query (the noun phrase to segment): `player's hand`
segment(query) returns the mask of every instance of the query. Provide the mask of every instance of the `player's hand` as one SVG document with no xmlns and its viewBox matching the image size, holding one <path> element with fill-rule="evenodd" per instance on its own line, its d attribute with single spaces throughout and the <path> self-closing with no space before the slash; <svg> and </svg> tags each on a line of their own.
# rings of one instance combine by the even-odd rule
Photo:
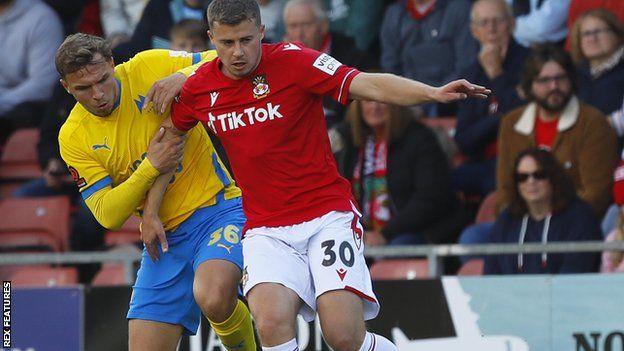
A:
<svg viewBox="0 0 624 351">
<path fill-rule="evenodd" d="M 443 103 L 448 103 L 472 97 L 484 99 L 492 92 L 485 87 L 473 84 L 464 79 L 460 79 L 451 82 L 441 87 L 435 89 L 433 96 L 434 100 Z"/>
<path fill-rule="evenodd" d="M 170 105 L 175 97 L 180 93 L 183 85 L 187 78 L 183 73 L 175 73 L 167 77 L 156 81 L 149 90 L 147 94 L 143 105 L 143 109 L 147 108 L 150 102 L 153 102 L 154 111 L 158 114 L 164 114 L 167 109 Z"/>
<path fill-rule="evenodd" d="M 387 241 L 384 236 L 380 232 L 374 231 L 365 231 L 364 236 L 364 241 L 365 245 L 370 247 L 375 246 L 383 246 L 387 244 Z"/>
<path fill-rule="evenodd" d="M 156 216 L 144 216 L 141 225 L 141 239 L 152 261 L 155 262 L 160 258 L 158 247 L 159 243 L 163 252 L 168 252 L 168 244 L 164 228 L 160 219 Z"/>
<path fill-rule="evenodd" d="M 168 173 L 174 170 L 182 160 L 184 153 L 184 148 L 186 135 L 178 135 L 170 134 L 165 140 L 165 130 L 162 126 L 151 141 L 148 148 L 147 157 L 152 165 L 162 174 Z"/>
</svg>

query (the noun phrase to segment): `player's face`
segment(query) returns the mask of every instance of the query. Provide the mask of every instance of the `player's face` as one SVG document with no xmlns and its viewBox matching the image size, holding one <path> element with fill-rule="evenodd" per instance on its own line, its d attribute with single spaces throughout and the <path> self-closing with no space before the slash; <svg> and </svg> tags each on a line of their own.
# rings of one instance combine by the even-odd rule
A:
<svg viewBox="0 0 624 351">
<path fill-rule="evenodd" d="M 264 37 L 264 25 L 258 26 L 253 20 L 247 20 L 233 26 L 219 23 L 214 23 L 209 33 L 210 38 L 222 63 L 221 71 L 227 76 L 233 79 L 240 79 L 245 77 L 255 70 L 259 63 L 262 55 L 262 46 L 261 41 Z"/>
<path fill-rule="evenodd" d="M 91 113 L 97 116 L 104 117 L 110 115 L 113 111 L 115 102 L 119 93 L 114 74 L 114 63 L 112 58 L 108 60 L 104 59 L 100 54 L 96 54 L 90 64 L 75 72 L 67 74 L 60 82 L 66 90 L 73 95 L 80 104 Z"/>
</svg>

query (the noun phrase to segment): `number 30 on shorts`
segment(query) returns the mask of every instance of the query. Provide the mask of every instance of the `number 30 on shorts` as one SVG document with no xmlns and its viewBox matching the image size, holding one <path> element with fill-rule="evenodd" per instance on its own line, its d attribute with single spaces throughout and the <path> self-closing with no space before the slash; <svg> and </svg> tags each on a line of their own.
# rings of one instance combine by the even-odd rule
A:
<svg viewBox="0 0 624 351">
<path fill-rule="evenodd" d="M 218 229 L 211 234 L 210 239 L 208 246 L 212 246 L 218 242 L 223 238 L 230 244 L 238 244 L 240 240 L 239 233 L 239 227 L 232 225 L 228 225 Z"/>
<path fill-rule="evenodd" d="M 324 266 L 331 266 L 336 262 L 337 256 L 339 257 L 343 264 L 348 267 L 352 267 L 354 264 L 355 256 L 354 251 L 350 243 L 344 240 L 338 247 L 338 255 L 337 255 L 333 247 L 337 245 L 334 240 L 328 240 L 321 243 L 321 248 L 323 248 L 325 257 L 321 264 Z"/>
</svg>

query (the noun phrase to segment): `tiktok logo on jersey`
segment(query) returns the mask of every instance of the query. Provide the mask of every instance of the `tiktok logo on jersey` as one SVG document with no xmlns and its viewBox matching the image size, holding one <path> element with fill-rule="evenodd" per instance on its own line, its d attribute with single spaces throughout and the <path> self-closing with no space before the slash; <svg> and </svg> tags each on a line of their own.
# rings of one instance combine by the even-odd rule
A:
<svg viewBox="0 0 624 351">
<path fill-rule="evenodd" d="M 214 133 L 218 133 L 217 128 L 219 125 L 222 132 L 236 129 L 257 123 L 262 123 L 276 119 L 283 118 L 283 116 L 279 111 L 280 105 L 274 105 L 271 103 L 267 103 L 266 108 L 262 107 L 251 107 L 244 110 L 240 113 L 236 111 L 220 114 L 216 116 L 209 112 L 208 117 L 208 125 Z"/>
</svg>

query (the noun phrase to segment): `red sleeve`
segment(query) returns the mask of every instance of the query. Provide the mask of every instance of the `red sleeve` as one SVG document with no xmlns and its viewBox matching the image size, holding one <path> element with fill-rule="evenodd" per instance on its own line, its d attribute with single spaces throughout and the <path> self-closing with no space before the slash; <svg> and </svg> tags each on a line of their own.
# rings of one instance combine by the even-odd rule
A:
<svg viewBox="0 0 624 351">
<path fill-rule="evenodd" d="M 171 119 L 173 124 L 178 130 L 186 132 L 194 127 L 198 122 L 195 111 L 192 107 L 193 95 L 189 90 L 189 85 L 185 83 L 178 98 L 174 100 L 171 110 Z"/>
<path fill-rule="evenodd" d="M 624 205 L 624 160 L 621 160 L 619 164 L 614 173 L 614 180 L 613 195 L 615 203 L 620 206 Z"/>
<path fill-rule="evenodd" d="M 344 65 L 330 55 L 306 48 L 301 47 L 301 50 L 292 50 L 286 51 L 291 58 L 292 66 L 295 67 L 300 78 L 298 80 L 300 86 L 305 90 L 315 94 L 329 96 L 343 105 L 347 105 L 350 85 L 355 76 L 360 73 L 357 69 Z"/>
</svg>

